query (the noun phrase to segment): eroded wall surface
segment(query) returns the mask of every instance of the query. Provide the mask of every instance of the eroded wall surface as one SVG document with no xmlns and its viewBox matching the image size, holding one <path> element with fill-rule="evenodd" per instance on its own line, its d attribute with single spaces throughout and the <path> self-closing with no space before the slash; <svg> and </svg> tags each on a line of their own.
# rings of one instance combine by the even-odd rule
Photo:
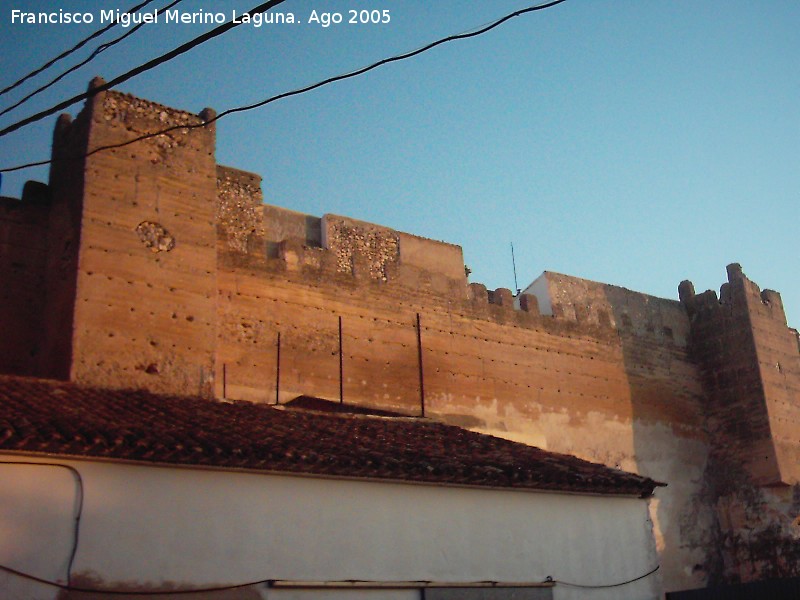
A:
<svg viewBox="0 0 800 600">
<path fill-rule="evenodd" d="M 144 387 L 161 392 L 211 395 L 216 334 L 216 221 L 217 201 L 213 127 L 204 127 L 202 117 L 115 92 L 104 92 L 91 98 L 80 118 L 89 120 L 88 149 L 115 146 L 86 158 L 81 211 L 81 237 L 77 268 L 70 379 L 108 387 Z M 128 145 L 119 145 L 169 126 L 189 125 L 194 129 L 178 129 Z"/>
<path fill-rule="evenodd" d="M 729 285 L 723 288 L 723 302 L 706 292 L 710 317 L 698 317 L 699 302 L 660 299 L 618 287 L 548 272 L 515 301 L 509 290 L 490 290 L 461 278 L 460 261 L 452 246 L 422 239 L 427 248 L 405 260 L 402 233 L 338 216 L 314 217 L 264 206 L 266 253 L 240 252 L 219 235 L 220 331 L 216 395 L 280 403 L 301 395 L 430 416 L 478 430 L 639 472 L 669 483 L 650 504 L 667 590 L 701 587 L 707 583 L 751 579 L 774 572 L 774 556 L 754 551 L 743 558 L 741 548 L 792 547 L 793 521 L 800 503 L 787 500 L 787 492 L 766 491 L 758 486 L 781 478 L 792 484 L 796 400 L 797 335 L 786 327 L 778 295 L 761 292 L 744 277 L 739 285 L 751 301 L 728 306 Z M 765 461 L 775 473 L 765 480 L 751 465 Z M 759 533 L 760 545 L 741 542 L 749 526 Z M 730 521 L 731 505 L 751 517 Z"/>
<path fill-rule="evenodd" d="M 706 421 L 710 442 L 709 464 L 704 477 L 718 517 L 717 529 L 711 531 L 712 542 L 720 551 L 710 574 L 713 582 L 752 581 L 800 575 L 800 488 L 798 484 L 798 432 L 800 428 L 800 352 L 797 345 L 797 333 L 787 327 L 780 295 L 770 290 L 762 290 L 745 276 L 738 264 L 728 265 L 728 282 L 723 285 L 719 297 L 711 291 L 696 295 L 690 282 L 681 283 L 680 293 L 692 323 L 692 347 L 695 360 L 702 370 L 706 394 Z"/>
</svg>

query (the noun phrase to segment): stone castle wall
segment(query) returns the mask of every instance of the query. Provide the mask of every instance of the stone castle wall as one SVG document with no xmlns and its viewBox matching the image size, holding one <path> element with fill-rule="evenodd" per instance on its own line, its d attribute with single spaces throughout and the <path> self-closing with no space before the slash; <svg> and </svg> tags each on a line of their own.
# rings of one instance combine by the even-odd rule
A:
<svg viewBox="0 0 800 600">
<path fill-rule="evenodd" d="M 44 305 L 42 290 L 45 281 L 44 274 L 48 253 L 47 235 L 50 210 L 50 191 L 45 185 L 28 182 L 25 187 L 22 202 L 9 198 L 0 198 L 0 282 L 14 282 L 0 286 L 0 321 L 3 325 L 5 342 L 0 342 L 0 364 L 5 372 L 21 375 L 33 375 L 37 373 L 40 348 L 40 327 Z"/>
<path fill-rule="evenodd" d="M 703 426 L 703 388 L 700 371 L 689 356 L 690 320 L 682 304 L 564 275 L 548 274 L 548 298 L 522 294 L 516 303 L 509 290 L 488 290 L 480 284 L 467 284 L 460 248 L 337 216 L 316 217 L 265 205 L 263 209 L 265 239 L 246 251 L 232 241 L 228 230 L 240 228 L 227 222 L 218 236 L 219 320 L 216 396 L 282 403 L 303 395 L 426 416 L 649 475 L 670 483 L 652 504 L 655 533 L 662 555 L 664 576 L 672 590 L 702 585 L 713 561 L 708 539 L 715 517 L 702 484 L 708 460 L 708 441 Z M 242 211 L 248 224 L 253 210 L 262 208 L 260 190 L 254 187 L 250 206 Z M 227 189 L 234 170 L 220 170 L 219 189 Z M 556 315 L 539 314 L 538 305 L 548 300 Z M 340 385 L 339 318 L 342 326 L 341 389 Z"/>
<path fill-rule="evenodd" d="M 47 221 L 47 257 L 41 274 L 44 306 L 37 327 L 38 360 L 27 372 L 109 387 L 145 387 L 155 391 L 212 395 L 216 330 L 216 223 L 217 201 L 213 127 L 177 130 L 128 145 L 121 144 L 172 125 L 202 125 L 203 118 L 119 93 L 107 92 L 93 95 L 75 121 L 63 116 L 56 127 Z M 30 287 L 31 278 L 17 277 L 13 289 Z M 30 213 L 32 209 L 24 207 L 16 212 Z"/>
<path fill-rule="evenodd" d="M 312 216 L 264 204 L 259 176 L 214 164 L 214 126 L 203 125 L 212 113 L 193 115 L 112 91 L 95 95 L 74 122 L 61 118 L 55 135 L 54 155 L 76 155 L 175 126 L 171 132 L 53 166 L 48 193 L 0 203 L 0 276 L 10 283 L 0 318 L 13 326 L 13 339 L 0 340 L 0 371 L 71 379 L 100 386 L 146 388 L 157 391 L 281 404 L 301 395 L 438 419 L 643 474 L 668 483 L 650 503 L 665 587 L 670 590 L 698 587 L 708 582 L 754 577 L 764 569 L 728 547 L 743 547 L 735 535 L 758 521 L 773 543 L 784 543 L 792 534 L 792 486 L 798 483 L 800 356 L 796 332 L 787 329 L 778 294 L 760 290 L 734 268 L 719 301 L 713 291 L 697 295 L 683 283 L 679 302 L 547 271 L 516 299 L 509 290 L 468 283 L 460 247 L 336 215 Z"/>
<path fill-rule="evenodd" d="M 797 576 L 800 563 L 800 473 L 798 469 L 798 432 L 800 428 L 800 355 L 797 345 L 797 332 L 787 327 L 780 295 L 772 290 L 762 290 L 745 276 L 738 264 L 728 265 L 728 281 L 722 286 L 719 297 L 710 291 L 695 295 L 691 282 L 681 283 L 680 294 L 692 322 L 692 352 L 695 362 L 702 367 L 705 395 L 705 421 L 709 436 L 709 460 L 706 475 L 710 500 L 716 508 L 717 528 L 711 531 L 714 546 L 720 549 L 713 575 L 721 581 L 749 581 Z"/>
</svg>

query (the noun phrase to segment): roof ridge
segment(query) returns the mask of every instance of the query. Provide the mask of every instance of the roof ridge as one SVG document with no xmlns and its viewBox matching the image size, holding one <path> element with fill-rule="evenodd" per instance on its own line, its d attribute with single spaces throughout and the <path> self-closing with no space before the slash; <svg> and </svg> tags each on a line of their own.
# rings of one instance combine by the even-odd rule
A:
<svg viewBox="0 0 800 600">
<path fill-rule="evenodd" d="M 190 395 L 158 394 L 140 389 L 110 389 L 71 382 L 0 375 L 0 450 L 156 463 L 323 476 L 368 478 L 376 480 L 617 495 L 650 496 L 658 481 L 574 457 L 429 419 L 277 408 L 270 404 L 239 400 L 228 403 Z"/>
</svg>

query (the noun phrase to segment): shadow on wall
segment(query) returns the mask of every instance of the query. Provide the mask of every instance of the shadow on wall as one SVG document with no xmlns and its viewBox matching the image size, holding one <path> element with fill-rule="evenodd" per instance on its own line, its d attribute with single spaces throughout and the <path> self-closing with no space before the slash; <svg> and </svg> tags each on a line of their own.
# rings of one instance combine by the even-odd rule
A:
<svg viewBox="0 0 800 600">
<path fill-rule="evenodd" d="M 603 287 L 603 298 L 619 335 L 625 371 L 630 389 L 634 454 L 638 472 L 667 483 L 668 487 L 659 490 L 649 507 L 666 590 L 702 587 L 717 568 L 716 521 L 705 477 L 708 458 L 708 449 L 702 409 L 703 390 L 699 371 L 689 357 L 689 319 L 681 302 L 649 296 L 611 285 L 597 284 Z"/>
<path fill-rule="evenodd" d="M 797 486 L 797 448 L 796 443 L 800 390 L 800 357 L 797 353 L 795 332 L 787 327 L 780 294 L 770 290 L 762 290 L 744 275 L 739 264 L 727 266 L 728 280 L 721 288 L 719 298 L 712 290 L 696 295 L 690 282 L 681 283 L 680 295 L 691 317 L 693 333 L 692 352 L 696 363 L 702 367 L 707 391 L 705 403 L 706 423 L 711 448 L 705 479 L 708 485 L 718 524 L 714 546 L 720 552 L 709 582 L 717 585 L 798 576 L 800 567 L 800 519 L 800 490 Z"/>
</svg>

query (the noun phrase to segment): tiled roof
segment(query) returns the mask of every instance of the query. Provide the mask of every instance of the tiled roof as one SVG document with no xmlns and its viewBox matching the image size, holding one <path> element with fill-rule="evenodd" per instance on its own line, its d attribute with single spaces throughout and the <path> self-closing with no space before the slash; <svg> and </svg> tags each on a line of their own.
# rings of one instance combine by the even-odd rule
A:
<svg viewBox="0 0 800 600">
<path fill-rule="evenodd" d="M 0 450 L 49 454 L 303 474 L 462 485 L 624 495 L 649 496 L 657 484 L 654 480 L 563 455 L 425 419 L 397 418 L 278 409 L 268 405 L 245 402 L 228 403 L 192 397 L 160 395 L 140 390 L 113 390 L 85 387 L 70 383 L 0 375 Z"/>
</svg>

